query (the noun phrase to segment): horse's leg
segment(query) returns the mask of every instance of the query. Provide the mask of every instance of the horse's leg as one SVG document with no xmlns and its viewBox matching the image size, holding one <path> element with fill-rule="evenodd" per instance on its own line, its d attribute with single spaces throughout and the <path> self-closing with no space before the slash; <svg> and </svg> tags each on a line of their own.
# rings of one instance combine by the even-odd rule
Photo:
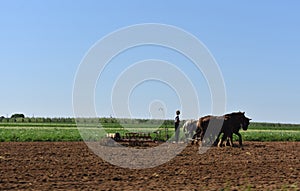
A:
<svg viewBox="0 0 300 191">
<path fill-rule="evenodd" d="M 230 137 L 229 135 L 226 142 L 226 146 L 231 146 L 232 148 L 233 143 L 233 139 L 232 134 Z"/>
<path fill-rule="evenodd" d="M 223 145 L 223 143 L 227 137 L 228 136 L 224 133 L 221 139 L 219 140 L 218 147 L 222 147 Z"/>
<path fill-rule="evenodd" d="M 230 147 L 233 147 L 233 134 L 231 133 L 232 134 L 228 136 L 229 142 Z"/>
<path fill-rule="evenodd" d="M 204 139 L 205 132 L 204 131 L 204 130 L 201 130 L 200 135 L 200 141 L 201 147 Z"/>
<path fill-rule="evenodd" d="M 213 146 L 217 146 L 218 144 L 221 133 L 222 132 L 220 132 L 217 137 L 213 144 Z"/>
<path fill-rule="evenodd" d="M 197 130 L 196 132 L 193 136 L 192 139 L 192 143 L 191 144 L 193 145 L 195 141 L 196 137 L 198 137 L 199 136 Z"/>
<path fill-rule="evenodd" d="M 230 138 L 228 137 L 225 145 L 228 146 L 230 146 Z"/>
<path fill-rule="evenodd" d="M 203 132 L 200 128 L 197 128 L 196 131 L 196 133 L 193 137 L 193 141 L 197 140 L 196 141 L 198 144 L 199 142 L 199 140 L 198 140 L 200 136 L 200 141 L 202 141 L 203 135 L 202 136 Z"/>
<path fill-rule="evenodd" d="M 239 146 L 242 147 L 242 137 L 240 133 L 238 132 L 234 133 L 237 135 L 238 135 L 239 139 Z"/>
</svg>

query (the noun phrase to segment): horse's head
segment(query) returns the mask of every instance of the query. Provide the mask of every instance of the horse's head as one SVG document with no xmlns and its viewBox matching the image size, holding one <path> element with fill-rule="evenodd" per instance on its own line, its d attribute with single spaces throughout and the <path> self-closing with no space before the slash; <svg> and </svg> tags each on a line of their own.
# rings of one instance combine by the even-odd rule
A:
<svg viewBox="0 0 300 191">
<path fill-rule="evenodd" d="M 246 131 L 247 130 L 250 123 L 250 121 L 251 119 L 246 117 L 245 114 L 245 112 L 236 112 L 229 114 L 228 117 L 233 119 L 234 120 L 239 123 L 240 127 L 241 128 Z"/>
<path fill-rule="evenodd" d="M 240 122 L 242 129 L 246 131 L 247 130 L 250 123 L 250 120 L 252 120 L 246 117 L 245 116 L 242 120 L 241 118 L 241 124 Z"/>
<path fill-rule="evenodd" d="M 240 121 L 241 128 L 246 131 L 247 130 L 250 123 L 250 121 L 251 119 L 246 117 L 245 114 L 245 112 L 238 112 L 239 117 Z"/>
</svg>

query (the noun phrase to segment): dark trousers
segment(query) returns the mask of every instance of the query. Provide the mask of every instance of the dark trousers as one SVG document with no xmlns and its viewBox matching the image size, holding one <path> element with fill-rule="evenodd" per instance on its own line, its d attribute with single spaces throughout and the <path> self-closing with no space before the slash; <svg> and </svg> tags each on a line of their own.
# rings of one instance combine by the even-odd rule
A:
<svg viewBox="0 0 300 191">
<path fill-rule="evenodd" d="M 180 130 L 179 125 L 180 124 L 176 125 L 175 126 L 175 140 L 177 144 L 179 140 L 179 138 Z"/>
</svg>

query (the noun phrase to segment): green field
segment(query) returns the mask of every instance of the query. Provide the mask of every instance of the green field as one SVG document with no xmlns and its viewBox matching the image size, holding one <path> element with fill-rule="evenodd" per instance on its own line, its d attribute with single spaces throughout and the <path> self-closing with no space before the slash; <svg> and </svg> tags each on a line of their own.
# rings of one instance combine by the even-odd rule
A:
<svg viewBox="0 0 300 191">
<path fill-rule="evenodd" d="M 168 129 L 168 136 L 172 137 L 174 133 L 173 122 L 172 120 L 163 121 L 145 120 L 123 120 L 122 122 L 123 126 L 119 124 L 118 120 L 109 118 L 93 119 L 84 119 L 79 128 L 77 126 L 74 119 L 61 119 L 54 122 L 49 118 L 45 119 L 41 118 L 38 120 L 30 120 L 26 119 L 20 120 L 8 120 L 0 122 L 0 142 L 17 141 L 73 141 L 92 140 L 99 140 L 107 134 L 105 133 L 114 133 L 119 132 L 122 136 L 127 132 L 149 132 L 152 138 L 163 141 L 166 140 L 166 129 Z M 300 125 L 291 124 L 267 123 L 251 123 L 247 131 L 240 130 L 244 140 L 251 141 L 300 141 Z M 153 132 L 158 130 L 160 132 L 159 136 Z M 183 132 L 181 132 L 181 137 L 183 138 Z M 238 137 L 234 135 L 235 141 Z"/>
</svg>

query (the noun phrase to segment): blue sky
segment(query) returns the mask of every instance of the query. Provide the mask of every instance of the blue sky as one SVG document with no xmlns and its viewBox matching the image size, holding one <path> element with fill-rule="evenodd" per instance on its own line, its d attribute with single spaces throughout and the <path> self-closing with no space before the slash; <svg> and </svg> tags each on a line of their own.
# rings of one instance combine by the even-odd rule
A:
<svg viewBox="0 0 300 191">
<path fill-rule="evenodd" d="M 9 116 L 13 113 L 20 112 L 28 116 L 73 117 L 72 100 L 72 89 L 77 70 L 82 59 L 91 46 L 106 35 L 121 28 L 131 25 L 145 23 L 160 23 L 176 26 L 192 34 L 204 43 L 216 60 L 221 70 L 225 82 L 227 97 L 227 103 L 226 112 L 242 110 L 255 121 L 294 123 L 300 123 L 300 90 L 299 86 L 300 78 L 299 74 L 300 64 L 300 2 L 294 1 L 151 1 L 1 1 L 0 6 L 0 55 L 1 72 L 0 115 Z M 95 93 L 95 102 L 99 116 L 111 116 L 113 112 L 109 106 L 111 86 L 122 70 L 119 66 L 122 61 L 123 67 L 128 66 L 133 62 L 145 59 L 155 58 L 167 60 L 185 71 L 195 86 L 199 95 L 200 110 L 198 115 L 205 115 L 211 112 L 209 89 L 202 76 L 195 73 L 194 68 L 181 56 L 174 56 L 174 52 L 157 47 L 144 47 L 140 49 L 129 51 L 119 56 L 112 61 L 98 81 Z M 148 107 L 152 100 L 160 99 L 165 101 L 167 109 L 166 118 L 173 118 L 175 109 L 180 107 L 180 103 L 173 90 L 162 84 L 154 82 L 141 84 L 130 96 L 129 103 L 134 117 L 147 118 Z M 183 111 L 182 118 L 190 118 L 187 111 Z M 149 89 L 156 90 L 149 93 Z M 190 67 L 185 67 L 185 63 Z"/>
</svg>

